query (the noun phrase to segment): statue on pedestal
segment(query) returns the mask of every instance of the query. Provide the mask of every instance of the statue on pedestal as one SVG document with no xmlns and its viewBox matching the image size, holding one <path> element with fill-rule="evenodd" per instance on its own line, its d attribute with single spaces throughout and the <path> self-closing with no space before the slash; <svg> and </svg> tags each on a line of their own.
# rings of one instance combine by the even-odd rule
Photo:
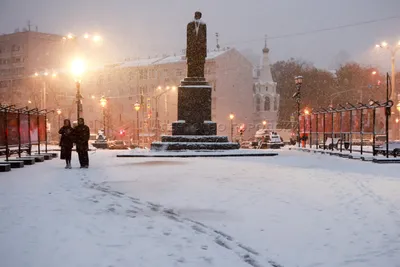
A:
<svg viewBox="0 0 400 267">
<path fill-rule="evenodd" d="M 207 55 L 207 31 L 206 24 L 201 20 L 202 12 L 195 12 L 194 20 L 187 25 L 187 47 L 186 51 L 187 65 L 187 78 L 204 78 L 204 68 L 205 62 Z"/>
</svg>

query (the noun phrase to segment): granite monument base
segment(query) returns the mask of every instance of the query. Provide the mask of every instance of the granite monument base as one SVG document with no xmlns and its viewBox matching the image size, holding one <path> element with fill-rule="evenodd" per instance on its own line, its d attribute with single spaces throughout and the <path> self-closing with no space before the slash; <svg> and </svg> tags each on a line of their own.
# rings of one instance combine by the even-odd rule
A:
<svg viewBox="0 0 400 267">
<path fill-rule="evenodd" d="M 172 136 L 162 136 L 161 142 L 153 142 L 151 146 L 151 150 L 156 151 L 173 151 L 194 150 L 207 151 L 240 149 L 240 144 L 230 142 L 226 136 L 217 136 L 217 127 L 216 123 L 211 121 L 211 99 L 212 87 L 208 85 L 204 78 L 191 77 L 183 80 L 178 88 L 178 121 L 172 124 Z"/>
<path fill-rule="evenodd" d="M 229 142 L 226 136 L 205 135 L 201 136 L 198 135 L 194 136 L 182 135 L 184 136 L 162 136 L 161 142 L 153 142 L 151 145 L 151 150 L 156 151 L 177 151 L 192 150 L 201 151 L 230 150 L 239 149 L 240 145 L 237 143 Z"/>
</svg>

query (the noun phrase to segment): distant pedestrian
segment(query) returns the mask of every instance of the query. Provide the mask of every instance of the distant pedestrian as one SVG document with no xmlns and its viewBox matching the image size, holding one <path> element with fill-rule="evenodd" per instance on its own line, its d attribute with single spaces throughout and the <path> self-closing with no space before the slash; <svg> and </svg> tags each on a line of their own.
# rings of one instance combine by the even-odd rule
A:
<svg viewBox="0 0 400 267">
<path fill-rule="evenodd" d="M 88 168 L 89 166 L 89 158 L 88 154 L 89 146 L 90 131 L 89 127 L 84 124 L 84 119 L 79 117 L 78 124 L 74 129 L 75 142 L 76 146 L 76 151 L 77 151 L 81 168 Z"/>
<path fill-rule="evenodd" d="M 71 123 L 69 119 L 65 119 L 64 121 L 64 125 L 61 129 L 60 127 L 59 133 L 61 136 L 60 141 L 61 153 L 60 157 L 61 159 L 65 159 L 66 163 L 66 169 L 71 169 L 71 158 L 72 150 L 74 139 L 74 131 L 71 125 Z"/>
</svg>

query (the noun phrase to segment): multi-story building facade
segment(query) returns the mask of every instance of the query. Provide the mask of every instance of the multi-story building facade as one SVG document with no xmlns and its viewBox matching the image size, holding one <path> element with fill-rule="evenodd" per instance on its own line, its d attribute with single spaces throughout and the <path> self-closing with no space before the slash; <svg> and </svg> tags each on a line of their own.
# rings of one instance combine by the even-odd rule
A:
<svg viewBox="0 0 400 267">
<path fill-rule="evenodd" d="M 82 91 L 85 98 L 84 103 L 84 116 L 89 126 L 95 130 L 103 129 L 103 113 L 100 106 L 99 97 L 103 96 L 107 98 L 107 104 L 104 111 L 106 119 L 106 129 L 108 134 L 117 138 L 121 129 L 129 136 L 135 136 L 137 115 L 133 107 L 136 102 L 140 102 L 139 121 L 141 136 L 155 133 L 156 118 L 157 110 L 160 129 L 160 133 L 167 133 L 171 123 L 177 119 L 177 88 L 182 80 L 186 75 L 186 60 L 184 56 L 165 56 L 165 57 L 128 61 L 105 66 L 99 70 L 91 72 L 82 84 Z M 218 123 L 218 134 L 225 135 L 230 135 L 230 122 L 229 117 L 230 113 L 235 114 L 234 124 L 251 124 L 253 120 L 253 97 L 252 93 L 253 79 L 253 65 L 235 49 L 225 49 L 225 50 L 210 52 L 207 58 L 205 68 L 205 77 L 212 87 L 212 120 Z"/>
<path fill-rule="evenodd" d="M 28 101 L 33 102 L 38 102 L 37 106 L 43 107 L 43 101 L 45 90 L 43 87 L 46 80 L 54 76 L 54 70 L 59 69 L 65 60 L 66 52 L 70 50 L 71 42 L 65 42 L 64 36 L 30 31 L 18 32 L 10 34 L 0 35 L 0 101 L 4 103 L 11 103 L 19 106 L 28 104 Z M 35 73 L 39 74 L 35 77 Z"/>
</svg>

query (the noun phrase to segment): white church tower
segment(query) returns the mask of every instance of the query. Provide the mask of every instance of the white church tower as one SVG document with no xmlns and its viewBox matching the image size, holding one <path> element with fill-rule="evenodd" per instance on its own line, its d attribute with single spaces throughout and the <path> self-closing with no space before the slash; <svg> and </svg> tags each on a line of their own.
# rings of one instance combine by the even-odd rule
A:
<svg viewBox="0 0 400 267">
<path fill-rule="evenodd" d="M 271 72 L 271 68 L 269 58 L 269 49 L 267 46 L 267 42 L 265 39 L 265 46 L 262 51 L 263 53 L 262 57 L 260 61 L 260 66 L 255 69 L 255 81 L 253 87 L 253 100 L 254 124 L 259 127 L 263 127 L 263 121 L 266 121 L 267 123 L 265 127 L 268 129 L 275 130 L 277 126 L 279 105 L 279 100 L 280 96 L 276 92 L 276 87 L 277 83 L 273 81 Z"/>
</svg>

